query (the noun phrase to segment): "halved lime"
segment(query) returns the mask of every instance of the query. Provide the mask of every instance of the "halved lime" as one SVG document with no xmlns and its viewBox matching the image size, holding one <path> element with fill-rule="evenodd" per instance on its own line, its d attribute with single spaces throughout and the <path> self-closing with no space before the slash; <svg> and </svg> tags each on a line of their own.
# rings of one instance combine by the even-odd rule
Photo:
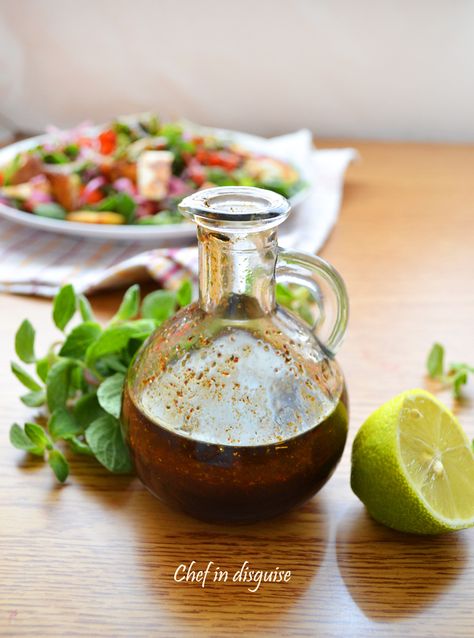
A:
<svg viewBox="0 0 474 638">
<path fill-rule="evenodd" d="M 457 419 L 439 400 L 425 390 L 415 389 L 400 394 L 374 412 L 361 427 L 354 441 L 352 453 L 351 487 L 376 520 L 397 530 L 421 534 L 434 534 L 462 529 L 474 525 L 474 455 L 470 442 Z"/>
</svg>

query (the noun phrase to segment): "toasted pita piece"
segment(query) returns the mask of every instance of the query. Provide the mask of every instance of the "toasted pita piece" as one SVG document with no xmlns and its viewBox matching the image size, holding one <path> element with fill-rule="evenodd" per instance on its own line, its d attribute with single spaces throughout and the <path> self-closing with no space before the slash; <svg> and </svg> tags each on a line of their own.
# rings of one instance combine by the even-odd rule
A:
<svg viewBox="0 0 474 638">
<path fill-rule="evenodd" d="M 57 202 L 67 211 L 71 211 L 76 210 L 79 204 L 80 184 L 80 179 L 78 175 L 74 174 L 66 174 L 58 172 L 47 172 L 46 175 L 50 183 L 52 193 Z"/>
<path fill-rule="evenodd" d="M 244 170 L 250 174 L 255 179 L 262 181 L 283 180 L 290 183 L 293 183 L 297 181 L 299 176 L 297 171 L 291 166 L 283 162 L 276 159 L 264 157 L 265 158 L 252 158 L 247 160 L 244 164 Z"/>
<path fill-rule="evenodd" d="M 118 179 L 124 177 L 130 179 L 135 184 L 137 180 L 137 170 L 136 163 L 125 160 L 119 160 L 108 164 L 101 164 L 101 172 L 109 181 L 113 182 Z"/>
<path fill-rule="evenodd" d="M 15 185 L 20 185 L 43 173 L 43 165 L 41 160 L 37 157 L 26 153 L 22 158 L 19 167 L 10 180 L 10 184 Z"/>
<path fill-rule="evenodd" d="M 80 223 L 101 224 L 116 225 L 125 223 L 125 218 L 118 213 L 110 211 L 101 211 L 80 210 L 76 211 L 70 212 L 66 215 L 66 220 Z"/>
<path fill-rule="evenodd" d="M 34 186 L 29 183 L 22 183 L 0 188 L 0 194 L 6 197 L 21 200 L 25 200 L 29 199 L 32 195 L 34 191 Z"/>
</svg>

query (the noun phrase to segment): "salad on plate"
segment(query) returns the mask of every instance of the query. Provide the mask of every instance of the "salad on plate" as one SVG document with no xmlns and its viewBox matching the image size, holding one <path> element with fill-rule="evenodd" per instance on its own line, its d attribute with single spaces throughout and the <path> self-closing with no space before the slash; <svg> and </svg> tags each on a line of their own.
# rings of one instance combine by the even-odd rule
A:
<svg viewBox="0 0 474 638">
<path fill-rule="evenodd" d="M 234 185 L 255 186 L 275 191 L 290 198 L 302 191 L 306 185 L 299 171 L 287 162 L 251 151 L 217 133 L 177 122 L 162 122 L 154 113 L 120 118 L 105 126 L 93 128 L 82 125 L 71 131 L 52 130 L 37 144 L 16 154 L 8 164 L 0 167 L 0 203 L 16 210 L 52 219 L 87 224 L 132 225 L 160 225 L 179 224 L 183 219 L 177 207 L 182 198 L 197 190 L 213 186 Z"/>
</svg>

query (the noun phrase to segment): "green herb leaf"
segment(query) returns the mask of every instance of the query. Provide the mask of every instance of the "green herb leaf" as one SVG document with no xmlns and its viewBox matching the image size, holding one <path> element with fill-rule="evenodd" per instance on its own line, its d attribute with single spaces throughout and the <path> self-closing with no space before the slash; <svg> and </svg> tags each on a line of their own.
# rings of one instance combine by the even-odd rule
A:
<svg viewBox="0 0 474 638">
<path fill-rule="evenodd" d="M 15 362 L 11 362 L 11 369 L 13 373 L 24 386 L 33 391 L 40 391 L 42 388 L 28 372 L 18 364 Z"/>
<path fill-rule="evenodd" d="M 58 449 L 53 449 L 48 455 L 48 463 L 52 469 L 58 481 L 64 484 L 69 474 L 69 467 L 68 463 L 62 453 Z"/>
<path fill-rule="evenodd" d="M 314 318 L 312 313 L 308 306 L 303 303 L 298 305 L 295 310 L 303 320 L 311 326 L 314 322 Z"/>
<path fill-rule="evenodd" d="M 64 408 L 57 408 L 52 414 L 48 423 L 48 430 L 54 440 L 60 439 L 68 439 L 82 432 L 82 427 L 76 420 L 71 412 Z"/>
<path fill-rule="evenodd" d="M 53 301 L 53 321 L 60 330 L 64 330 L 64 329 L 73 316 L 76 310 L 76 296 L 73 288 L 71 284 L 67 284 L 60 289 Z"/>
<path fill-rule="evenodd" d="M 136 353 L 143 343 L 145 339 L 139 336 L 140 337 L 130 339 L 127 345 L 127 347 L 123 357 L 127 362 L 127 370 Z"/>
<path fill-rule="evenodd" d="M 273 179 L 267 179 L 263 181 L 258 181 L 255 185 L 260 188 L 273 191 L 282 195 L 288 199 L 304 185 L 300 182 L 289 183 L 277 178 Z"/>
<path fill-rule="evenodd" d="M 474 367 L 469 365 L 465 363 L 450 363 L 449 366 L 448 374 L 450 374 L 453 372 L 464 371 L 468 373 L 474 373 Z"/>
<path fill-rule="evenodd" d="M 86 431 L 86 440 L 98 461 L 113 473 L 129 473 L 132 469 L 132 465 L 128 449 L 124 441 L 119 421 L 110 415 L 106 415 L 98 419 L 91 424 Z"/>
<path fill-rule="evenodd" d="M 174 314 L 176 306 L 176 293 L 168 290 L 157 290 L 147 295 L 143 300 L 141 312 L 143 317 L 155 320 L 159 325 L 164 321 Z"/>
<path fill-rule="evenodd" d="M 157 136 L 160 132 L 160 122 L 158 118 L 155 114 L 147 114 L 140 119 L 139 124 L 143 131 L 149 135 L 153 136 Z"/>
<path fill-rule="evenodd" d="M 38 447 L 28 436 L 23 429 L 19 425 L 15 423 L 11 427 L 9 435 L 10 443 L 16 448 L 37 455 L 42 456 L 44 451 L 44 446 Z"/>
<path fill-rule="evenodd" d="M 45 163 L 50 164 L 65 164 L 70 162 L 70 158 L 66 154 L 59 150 L 53 151 L 49 151 L 45 152 L 43 148 L 42 158 Z"/>
<path fill-rule="evenodd" d="M 314 301 L 310 292 L 305 286 L 293 285 L 290 287 L 279 282 L 276 286 L 276 299 L 277 303 L 291 310 L 302 318 L 306 322 L 310 325 L 314 325 L 314 318 L 312 308 Z"/>
<path fill-rule="evenodd" d="M 125 382 L 125 374 L 117 373 L 103 381 L 97 391 L 97 397 L 100 405 L 105 411 L 118 419 L 120 417 L 124 380 Z"/>
<path fill-rule="evenodd" d="M 89 385 L 86 381 L 84 377 L 84 369 L 80 366 L 76 366 L 71 369 L 69 392 L 69 397 L 74 397 L 78 391 L 88 391 Z"/>
<path fill-rule="evenodd" d="M 20 399 L 26 406 L 31 407 L 39 407 L 45 404 L 46 400 L 46 394 L 44 389 L 37 391 L 33 391 L 21 396 Z"/>
<path fill-rule="evenodd" d="M 136 221 L 137 224 L 142 225 L 154 225 L 161 226 L 181 223 L 184 219 L 182 215 L 177 211 L 162 210 L 158 213 L 154 215 L 138 218 Z"/>
<path fill-rule="evenodd" d="M 74 143 L 69 144 L 63 148 L 63 152 L 72 160 L 75 160 L 79 154 L 80 153 L 80 149 L 79 145 Z"/>
<path fill-rule="evenodd" d="M 92 451 L 85 441 L 83 441 L 77 437 L 73 436 L 74 437 L 68 438 L 68 443 L 71 450 L 75 453 L 90 456 L 94 456 Z"/>
<path fill-rule="evenodd" d="M 46 449 L 51 449 L 52 445 L 51 441 L 45 430 L 39 425 L 35 423 L 27 422 L 25 425 L 25 432 L 28 437 L 32 442 L 38 450 L 44 451 Z"/>
<path fill-rule="evenodd" d="M 203 170 L 205 170 L 207 180 L 218 186 L 232 186 L 237 184 L 236 179 L 227 171 L 222 168 L 218 167 L 207 167 Z"/>
<path fill-rule="evenodd" d="M 48 355 L 36 361 L 36 372 L 39 378 L 44 382 L 46 382 L 47 374 L 52 362 L 53 361 L 49 362 L 51 357 Z"/>
<path fill-rule="evenodd" d="M 20 167 L 22 162 L 22 156 L 19 152 L 11 161 L 3 171 L 3 180 L 5 186 L 11 185 L 11 181 L 12 181 L 16 173 Z"/>
<path fill-rule="evenodd" d="M 104 376 L 108 376 L 116 372 L 126 373 L 128 369 L 128 365 L 125 364 L 123 360 L 124 358 L 124 354 L 125 353 L 121 352 L 117 355 L 108 355 L 101 358 L 101 368 L 107 369 Z M 141 339 L 139 343 L 142 343 Z M 130 340 L 129 343 L 130 346 Z"/>
<path fill-rule="evenodd" d="M 106 414 L 100 406 L 98 401 L 96 392 L 92 392 L 80 397 L 75 404 L 73 410 L 73 414 L 76 421 L 81 427 L 81 429 L 86 429 L 93 421 Z"/>
<path fill-rule="evenodd" d="M 135 202 L 131 196 L 126 193 L 119 192 L 111 195 L 103 199 L 94 207 L 94 210 L 101 211 L 112 211 L 121 214 L 125 219 L 127 223 L 132 223 L 135 214 L 136 206 Z"/>
<path fill-rule="evenodd" d="M 112 317 L 111 323 L 114 323 L 134 318 L 138 314 L 140 301 L 140 288 L 138 284 L 133 284 L 126 292 L 119 308 L 113 319 Z"/>
<path fill-rule="evenodd" d="M 276 299 L 278 303 L 287 307 L 290 307 L 291 303 L 294 298 L 292 293 L 289 287 L 281 283 L 276 283 Z"/>
<path fill-rule="evenodd" d="M 68 357 L 78 359 L 83 359 L 89 346 L 97 340 L 102 331 L 101 327 L 97 322 L 86 321 L 73 328 L 67 337 L 59 353 L 60 356 Z"/>
<path fill-rule="evenodd" d="M 79 295 L 78 300 L 79 309 L 81 317 L 83 321 L 95 321 L 95 317 L 91 307 L 90 303 L 87 298 L 83 295 Z"/>
<path fill-rule="evenodd" d="M 66 220 L 66 212 L 64 208 L 58 204 L 54 202 L 49 202 L 47 203 L 41 203 L 34 207 L 33 211 L 36 215 L 53 219 Z"/>
<path fill-rule="evenodd" d="M 447 368 L 447 372 L 445 372 L 444 357 L 445 353 L 444 348 L 441 344 L 435 342 L 429 353 L 426 364 L 429 376 L 438 380 L 446 387 L 451 387 L 455 398 L 460 399 L 462 396 L 462 388 L 468 381 L 469 374 L 474 372 L 474 367 L 466 363 L 451 363 Z"/>
<path fill-rule="evenodd" d="M 33 363 L 35 360 L 34 344 L 35 338 L 35 330 L 29 321 L 25 319 L 20 326 L 15 335 L 15 351 L 20 360 L 26 363 Z"/>
<path fill-rule="evenodd" d="M 60 359 L 50 369 L 47 376 L 47 402 L 50 413 L 56 409 L 65 407 L 69 394 L 70 381 L 71 377 L 71 372 L 76 363 L 69 359 Z"/>
<path fill-rule="evenodd" d="M 442 376 L 444 372 L 444 349 L 442 345 L 436 342 L 432 347 L 429 353 L 426 363 L 427 370 L 430 377 L 434 378 L 438 378 Z"/>
<path fill-rule="evenodd" d="M 454 396 L 459 400 L 462 396 L 462 386 L 467 384 L 468 379 L 468 375 L 467 371 L 463 370 L 459 370 L 455 375 L 453 381 L 453 388 Z"/>
<path fill-rule="evenodd" d="M 119 352 L 121 349 L 126 347 L 130 339 L 134 337 L 146 338 L 156 327 L 156 323 L 149 319 L 141 319 L 113 326 L 112 326 L 103 331 L 98 340 L 93 344 L 89 348 L 86 355 L 86 363 L 91 364 L 101 357 Z"/>
<path fill-rule="evenodd" d="M 181 284 L 179 288 L 176 293 L 176 298 L 178 303 L 180 307 L 184 307 L 190 304 L 192 300 L 192 296 L 193 290 L 191 281 L 189 279 L 185 279 Z"/>
</svg>

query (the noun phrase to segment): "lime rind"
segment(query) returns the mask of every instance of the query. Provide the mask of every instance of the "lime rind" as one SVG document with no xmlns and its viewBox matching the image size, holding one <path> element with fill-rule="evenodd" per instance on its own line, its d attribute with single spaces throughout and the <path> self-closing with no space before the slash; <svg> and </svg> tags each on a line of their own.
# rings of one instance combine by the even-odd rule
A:
<svg viewBox="0 0 474 638">
<path fill-rule="evenodd" d="M 454 424 L 454 434 L 461 437 L 462 444 L 467 452 L 464 461 L 474 473 L 474 457 L 467 438 L 455 417 L 434 397 L 424 390 L 416 389 L 398 395 L 375 411 L 366 421 L 360 429 L 353 444 L 352 457 L 351 485 L 353 490 L 366 506 L 370 514 L 378 521 L 390 527 L 401 531 L 420 534 L 435 534 L 457 530 L 474 525 L 474 498 L 465 504 L 464 516 L 459 517 L 456 511 L 452 511 L 453 516 L 447 515 L 446 507 L 443 514 L 438 509 L 443 509 L 430 494 L 428 498 L 419 491 L 423 476 L 417 476 L 413 467 L 408 467 L 401 450 L 400 417 L 404 408 L 415 409 L 417 402 L 424 402 L 443 419 L 447 417 L 450 425 Z M 446 426 L 441 422 L 436 424 L 435 440 L 443 441 Z M 433 436 L 432 425 L 425 433 L 428 442 Z M 440 498 L 449 503 L 449 498 Z M 428 427 L 428 422 L 421 425 Z M 423 466 L 419 471 L 423 474 Z M 429 452 L 430 445 L 426 444 Z M 421 436 L 421 441 L 426 440 Z"/>
</svg>

